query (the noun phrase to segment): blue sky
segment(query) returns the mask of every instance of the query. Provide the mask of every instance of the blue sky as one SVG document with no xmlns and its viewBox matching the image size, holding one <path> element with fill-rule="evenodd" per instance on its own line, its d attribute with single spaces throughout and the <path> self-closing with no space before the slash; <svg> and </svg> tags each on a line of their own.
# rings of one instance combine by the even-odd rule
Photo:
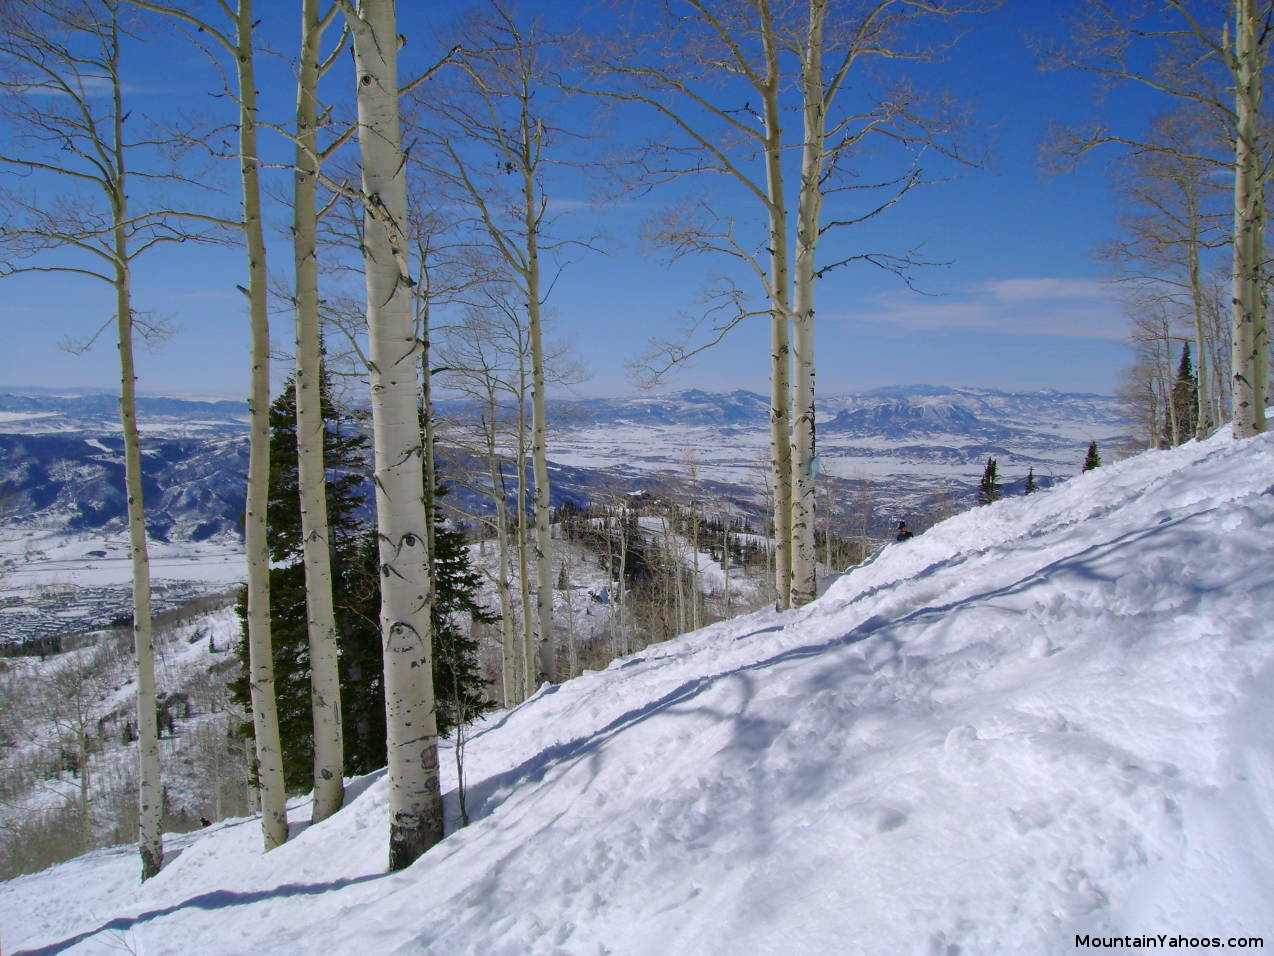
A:
<svg viewBox="0 0 1274 956">
<path fill-rule="evenodd" d="M 1103 156 L 1059 177 L 1040 172 L 1036 155 L 1049 123 L 1081 120 L 1095 108 L 1084 75 L 1041 71 L 1025 37 L 1056 32 L 1070 3 L 1038 4 L 1012 0 L 999 10 L 979 18 L 946 62 L 926 68 L 925 80 L 947 86 L 964 99 L 990 160 L 986 168 L 953 170 L 950 181 L 918 191 L 849 241 L 894 252 L 918 247 L 927 259 L 948 263 L 916 273 L 919 295 L 893 276 L 862 265 L 835 271 L 818 287 L 818 389 L 830 393 L 917 382 L 1002 388 L 1111 392 L 1130 355 L 1123 341 L 1126 324 L 1093 248 L 1116 234 Z M 645 350 L 651 335 L 669 335 L 694 312 L 719 265 L 702 259 L 669 263 L 651 255 L 638 238 L 642 221 L 674 197 L 656 193 L 597 207 L 592 182 L 562 177 L 553 187 L 563 229 L 601 230 L 603 252 L 573 256 L 548 305 L 554 333 L 594 375 L 577 392 L 610 396 L 634 391 L 625 364 Z M 176 330 L 163 344 L 140 357 L 140 388 L 146 392 L 242 397 L 248 380 L 247 325 L 241 293 L 242 253 L 233 247 L 162 251 L 140 267 L 136 281 L 137 307 L 168 317 Z M 0 386 L 115 386 L 118 377 L 109 335 L 89 354 L 73 356 L 58 348 L 64 337 L 83 339 L 112 314 L 111 290 L 63 277 L 23 276 L 0 281 Z M 139 109 L 162 114 L 187 107 L 225 108 L 205 92 L 216 82 L 201 55 L 170 38 L 141 47 L 130 85 Z M 766 320 L 754 318 L 668 383 L 672 387 L 767 390 L 769 336 Z M 286 63 L 266 60 L 262 68 L 263 108 L 280 122 L 288 120 L 294 96 Z M 401 58 L 404 75 L 431 60 L 435 24 L 414 22 L 421 8 L 401 3 L 410 40 Z M 281 51 L 290 51 L 295 18 L 290 4 L 261 4 L 266 38 Z M 287 212 L 279 205 L 271 214 L 271 272 L 288 279 Z M 1108 104 L 1122 122 L 1140 126 L 1146 104 L 1134 99 Z M 282 311 L 274 316 L 274 340 L 285 351 L 291 342 L 290 317 Z M 726 205 L 739 201 L 725 189 L 709 183 L 694 187 Z M 284 170 L 267 175 L 280 194 L 288 187 Z M 631 117 L 630 133 L 642 136 L 644 119 Z M 218 173 L 232 190 L 234 172 L 228 165 Z M 276 137 L 274 148 L 281 160 L 288 150 Z"/>
</svg>

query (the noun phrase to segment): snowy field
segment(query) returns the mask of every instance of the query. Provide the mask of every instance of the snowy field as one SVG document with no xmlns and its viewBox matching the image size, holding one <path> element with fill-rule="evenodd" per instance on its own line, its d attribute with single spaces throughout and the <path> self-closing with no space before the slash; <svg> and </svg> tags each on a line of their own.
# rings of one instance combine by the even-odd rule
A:
<svg viewBox="0 0 1274 956">
<path fill-rule="evenodd" d="M 346 809 L 314 828 L 299 801 L 289 844 L 263 856 L 258 822 L 248 817 L 170 840 L 166 869 L 142 886 L 134 848 L 108 849 L 0 886 L 0 946 L 14 953 L 331 954 L 1058 954 L 1114 947 L 1187 952 L 1274 946 L 1274 566 L 1269 559 L 1274 513 L 1274 434 L 1239 443 L 1223 436 L 1107 466 L 1032 497 L 1012 499 L 955 517 L 833 582 L 815 604 L 786 614 L 765 611 L 720 623 L 542 692 L 514 710 L 491 715 L 474 733 L 465 756 L 471 826 L 455 832 L 407 871 L 387 876 L 385 781 L 377 774 L 354 782 Z M 451 819 L 456 816 L 455 778 L 444 776 Z"/>
<path fill-rule="evenodd" d="M 131 587 L 131 560 L 126 532 L 104 535 L 69 535 L 36 531 L 16 534 L 0 546 L 0 554 L 13 561 L 0 584 L 0 593 L 15 593 L 52 585 L 76 587 Z M 221 541 L 164 543 L 151 540 L 148 544 L 152 580 L 193 582 L 207 585 L 209 590 L 218 590 L 245 579 L 246 567 L 241 543 Z"/>
</svg>

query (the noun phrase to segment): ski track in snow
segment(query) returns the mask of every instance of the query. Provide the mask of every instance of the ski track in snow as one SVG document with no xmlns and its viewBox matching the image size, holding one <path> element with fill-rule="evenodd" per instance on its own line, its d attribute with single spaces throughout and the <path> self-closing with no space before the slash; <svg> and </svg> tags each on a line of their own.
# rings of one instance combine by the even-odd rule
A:
<svg viewBox="0 0 1274 956">
<path fill-rule="evenodd" d="M 961 514 L 832 582 L 818 602 L 791 613 L 764 611 L 709 626 L 553 688 L 474 727 L 465 756 L 471 826 L 455 832 L 404 873 L 385 875 L 385 781 L 379 773 L 354 781 L 346 808 L 325 823 L 307 828 L 308 801 L 294 801 L 290 843 L 264 856 L 255 819 L 236 820 L 168 840 L 170 863 L 141 887 L 133 848 L 110 848 L 0 886 L 0 939 L 7 953 L 295 953 L 354 954 L 1073 953 L 1076 935 L 1274 936 L 1274 742 L 1274 568 L 1267 557 L 1274 512 L 1274 434 L 1238 443 L 1221 436 L 1109 465 L 1042 493 Z M 450 816 L 456 816 L 452 754 L 441 754 Z"/>
</svg>

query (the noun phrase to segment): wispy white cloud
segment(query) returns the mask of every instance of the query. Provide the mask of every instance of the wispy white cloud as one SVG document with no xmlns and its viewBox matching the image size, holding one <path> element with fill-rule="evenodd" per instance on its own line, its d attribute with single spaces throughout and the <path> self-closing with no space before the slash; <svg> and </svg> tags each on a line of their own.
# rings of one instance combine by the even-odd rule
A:
<svg viewBox="0 0 1274 956">
<path fill-rule="evenodd" d="M 836 319 L 868 322 L 901 331 L 959 331 L 1028 336 L 1042 335 L 1115 340 L 1124 339 L 1128 328 L 1115 289 L 1100 280 L 1035 277 L 987 280 L 943 296 L 927 296 L 909 292 L 887 292 L 865 302 L 857 309 L 837 312 Z"/>
<path fill-rule="evenodd" d="M 997 300 L 1014 302 L 1086 299 L 1105 299 L 1111 294 L 1108 284 L 1098 280 L 1086 279 L 1045 278 L 1022 278 L 990 280 L 974 287 L 975 292 L 982 291 Z"/>
<path fill-rule="evenodd" d="M 603 215 L 643 208 L 643 203 L 625 201 L 609 200 L 597 200 L 550 197 L 549 202 L 549 209 L 556 213 L 584 212 L 596 215 Z"/>
<path fill-rule="evenodd" d="M 80 95 L 90 98 L 111 96 L 114 86 L 112 81 L 108 76 L 88 74 L 82 74 L 65 78 L 66 82 L 73 90 L 77 88 Z M 39 80 L 26 84 L 20 80 L 14 82 L 11 87 L 13 91 L 26 96 L 43 97 L 63 97 L 67 95 L 64 89 L 53 80 Z M 121 84 L 121 91 L 127 93 L 139 92 L 141 88 L 126 84 Z"/>
</svg>

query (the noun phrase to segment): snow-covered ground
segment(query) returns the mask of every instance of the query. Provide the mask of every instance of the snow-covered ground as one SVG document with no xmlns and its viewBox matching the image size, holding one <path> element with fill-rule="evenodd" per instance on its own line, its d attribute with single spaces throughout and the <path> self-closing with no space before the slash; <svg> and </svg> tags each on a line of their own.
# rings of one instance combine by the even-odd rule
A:
<svg viewBox="0 0 1274 956">
<path fill-rule="evenodd" d="M 84 635 L 84 646 L 45 659 L 34 656 L 5 659 L 0 694 L 13 744 L 0 751 L 0 773 L 10 785 L 0 806 L 0 838 L 34 808 L 54 809 L 74 802 L 79 777 L 71 772 L 33 781 L 23 768 L 39 764 L 41 755 L 74 748 L 73 739 L 81 723 L 91 736 L 90 778 L 92 782 L 93 830 L 98 838 L 115 826 L 108 790 L 135 776 L 136 743 L 119 744 L 125 723 L 136 723 L 136 686 L 130 634 L 126 631 Z M 213 734 L 225 741 L 227 720 L 243 720 L 228 713 L 231 698 L 225 683 L 239 672 L 233 653 L 241 628 L 231 600 L 222 596 L 216 609 L 187 615 L 180 621 L 155 628 L 155 684 L 162 699 L 178 695 L 183 704 L 172 715 L 176 730 L 161 738 L 161 753 L 168 769 L 164 782 L 169 811 L 194 817 L 214 813 L 219 788 L 209 783 L 210 768 L 198 766 L 190 745 L 199 737 Z M 21 691 L 21 701 L 6 700 L 5 691 Z"/>
<path fill-rule="evenodd" d="M 309 829 L 298 804 L 293 841 L 263 856 L 255 820 L 234 820 L 169 841 L 172 858 L 159 876 L 139 887 L 136 851 L 112 848 L 0 886 L 0 941 L 6 953 L 229 953 L 1054 954 L 1112 946 L 1209 952 L 1254 936 L 1274 945 L 1274 568 L 1268 546 L 1274 519 L 1274 434 L 1238 443 L 1224 437 L 1138 457 L 1077 477 L 1052 491 L 961 514 L 835 581 L 810 607 L 782 614 L 766 611 L 720 623 L 540 693 L 517 709 L 492 715 L 472 735 L 466 755 L 470 827 L 455 832 L 408 870 L 387 876 L 385 781 L 378 774 L 355 782 L 345 810 Z M 455 817 L 455 779 L 445 779 L 451 818 Z"/>
</svg>

